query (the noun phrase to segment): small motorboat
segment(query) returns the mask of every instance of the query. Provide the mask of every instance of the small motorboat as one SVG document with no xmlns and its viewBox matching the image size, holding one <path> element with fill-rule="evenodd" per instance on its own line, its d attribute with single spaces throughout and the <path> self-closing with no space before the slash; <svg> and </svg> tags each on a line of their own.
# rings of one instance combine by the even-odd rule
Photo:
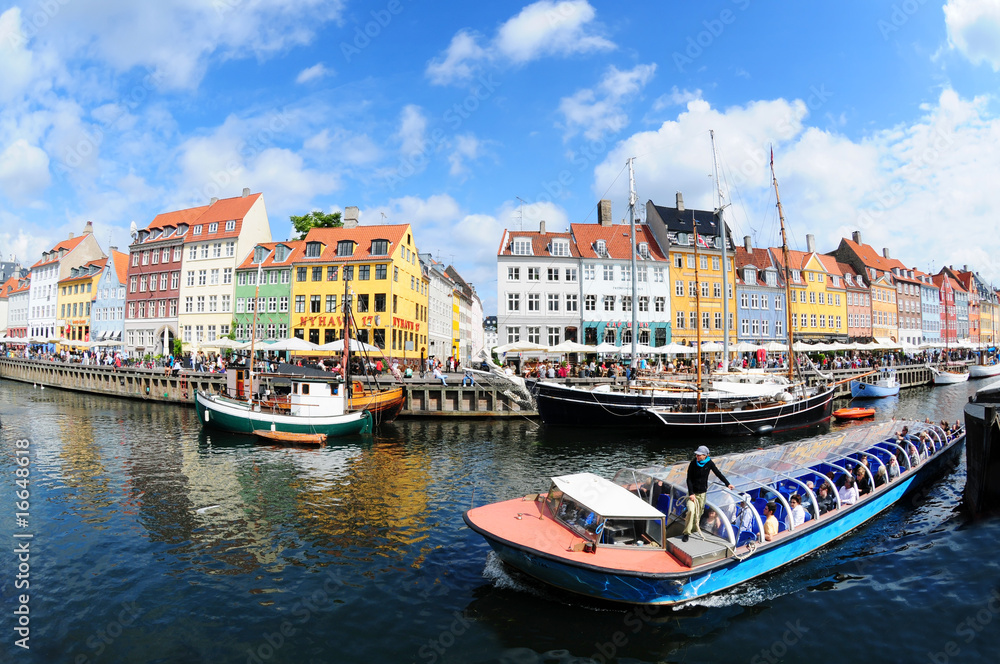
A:
<svg viewBox="0 0 1000 664">
<path fill-rule="evenodd" d="M 879 398 L 898 395 L 900 390 L 900 385 L 894 372 L 884 371 L 882 376 L 872 382 L 867 382 L 860 380 L 854 380 L 850 381 L 850 386 L 852 398 Z"/>
<path fill-rule="evenodd" d="M 310 445 L 321 445 L 327 441 L 327 434 L 317 433 L 298 433 L 282 431 L 264 430 L 254 430 L 253 434 L 259 438 L 273 444 Z"/>
<path fill-rule="evenodd" d="M 977 378 L 990 377 L 1000 375 L 1000 363 L 994 363 L 996 364 L 974 365 L 970 366 L 969 373 L 970 378 Z"/>
<path fill-rule="evenodd" d="M 859 419 L 875 416 L 875 409 L 870 407 L 853 407 L 851 408 L 843 408 L 833 411 L 834 418 L 841 420 L 846 420 Z"/>
</svg>

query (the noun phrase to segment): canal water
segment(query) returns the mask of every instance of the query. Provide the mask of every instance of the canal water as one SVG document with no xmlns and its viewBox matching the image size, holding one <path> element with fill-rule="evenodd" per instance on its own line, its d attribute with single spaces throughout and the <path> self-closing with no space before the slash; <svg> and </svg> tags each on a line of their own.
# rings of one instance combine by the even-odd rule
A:
<svg viewBox="0 0 1000 664">
<path fill-rule="evenodd" d="M 561 662 L 828 662 L 843 659 L 885 662 L 994 662 L 1000 649 L 1000 521 L 971 522 L 959 511 L 965 463 L 847 538 L 778 573 L 681 610 L 629 608 L 579 600 L 512 574 L 497 563 L 485 542 L 465 527 L 460 514 L 470 506 L 547 489 L 549 476 L 586 470 L 609 476 L 620 467 L 688 459 L 690 446 L 678 449 L 660 438 L 590 430 L 548 430 L 534 421 L 415 420 L 399 422 L 378 435 L 312 450 L 268 447 L 245 437 L 202 432 L 193 409 L 48 389 L 0 380 L 0 450 L 2 481 L 0 578 L 3 604 L 0 661 L 9 662 Z M 966 399 L 981 384 L 906 390 L 902 397 L 878 402 L 878 418 L 959 418 Z M 29 449 L 29 510 L 15 507 L 17 450 Z M 707 442 L 719 454 L 782 442 L 765 439 Z M 24 594 L 28 595 L 29 651 L 19 647 L 17 628 Z M 30 542 L 29 576 L 20 580 L 15 547 Z M 26 511 L 27 525 L 16 523 L 15 513 Z"/>
</svg>

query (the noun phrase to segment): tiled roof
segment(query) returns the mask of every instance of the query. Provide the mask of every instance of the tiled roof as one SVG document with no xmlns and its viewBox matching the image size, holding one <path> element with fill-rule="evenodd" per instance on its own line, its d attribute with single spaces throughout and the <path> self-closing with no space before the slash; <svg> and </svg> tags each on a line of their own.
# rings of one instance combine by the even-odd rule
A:
<svg viewBox="0 0 1000 664">
<path fill-rule="evenodd" d="M 169 226 L 176 228 L 181 224 L 186 224 L 190 225 L 210 207 L 206 205 L 187 209 L 163 213 L 156 216 L 145 229 L 152 231 Z"/>
<path fill-rule="evenodd" d="M 503 234 L 508 244 L 499 248 L 498 256 L 513 256 L 512 247 L 514 239 L 530 239 L 532 248 L 532 256 L 553 256 L 549 251 L 549 245 L 553 239 L 565 239 L 569 241 L 569 257 L 580 257 L 580 252 L 570 233 L 561 233 L 547 232 L 543 234 L 539 231 L 508 231 Z M 565 258 L 563 255 L 554 257 Z"/>
<path fill-rule="evenodd" d="M 127 275 L 129 255 L 113 249 L 112 254 L 114 260 L 113 262 L 116 276 L 120 283 L 125 284 Z"/>
<path fill-rule="evenodd" d="M 963 292 L 967 292 L 966 288 L 962 285 L 955 272 L 946 267 L 937 274 L 932 276 L 933 282 L 940 287 L 942 287 L 946 274 L 953 290 Z"/>
<path fill-rule="evenodd" d="M 851 265 L 837 261 L 837 267 L 841 270 L 841 274 L 845 277 L 844 282 L 847 287 L 857 289 L 868 290 L 866 275 L 858 274 Z M 850 283 L 848 283 L 846 278 L 849 274 L 853 277 Z M 858 283 L 859 279 L 862 283 Z"/>
<path fill-rule="evenodd" d="M 52 248 L 47 253 L 57 252 L 64 249 L 68 252 L 72 251 L 88 234 L 84 234 L 79 236 L 59 242 Z M 49 260 L 45 260 L 44 257 L 32 265 L 32 269 L 38 267 L 52 263 L 58 262 L 58 257 Z"/>
<path fill-rule="evenodd" d="M 823 254 L 816 254 L 817 257 L 826 270 L 828 274 L 840 277 L 843 277 L 843 271 L 839 264 L 836 260 L 835 257 Z"/>
<path fill-rule="evenodd" d="M 887 258 L 880 254 L 872 247 L 866 244 L 859 244 L 850 239 L 842 238 L 842 241 L 855 253 L 865 266 L 874 268 L 880 271 L 890 272 L 895 267 L 902 269 L 906 269 L 905 265 L 897 259 Z"/>
<path fill-rule="evenodd" d="M 16 290 L 18 279 L 15 275 L 7 279 L 0 288 L 0 298 L 7 298 L 10 292 Z"/>
<path fill-rule="evenodd" d="M 107 257 L 102 258 L 90 261 L 77 269 L 90 267 L 97 268 L 95 271 L 90 274 L 78 274 L 75 276 L 68 276 L 58 281 L 58 283 L 62 283 L 71 281 L 75 281 L 80 279 L 91 278 L 96 274 L 100 274 L 107 262 Z"/>
<path fill-rule="evenodd" d="M 391 260 L 394 256 L 404 233 L 411 228 L 409 224 L 359 225 L 353 228 L 312 228 L 307 234 L 304 242 L 322 242 L 325 246 L 320 257 L 307 257 L 300 255 L 295 262 L 335 261 L 344 262 L 374 260 Z M 358 243 L 352 256 L 347 257 L 337 256 L 338 241 L 350 240 Z M 388 255 L 371 255 L 372 240 L 381 240 L 389 241 Z"/>
<path fill-rule="evenodd" d="M 608 226 L 602 226 L 598 224 L 570 224 L 571 234 L 575 241 L 577 255 L 583 258 L 603 258 L 596 253 L 595 246 L 598 240 L 604 240 L 607 247 L 608 257 L 612 259 L 627 260 L 631 258 L 631 235 L 630 226 L 621 224 Z M 668 258 L 663 254 L 650 229 L 645 224 L 636 224 L 636 246 L 644 243 L 648 244 L 649 260 L 664 261 Z M 571 254 L 574 246 L 571 242 Z"/>
<path fill-rule="evenodd" d="M 300 258 L 304 252 L 305 246 L 305 240 L 298 240 L 296 241 L 257 243 L 244 260 L 236 269 L 242 269 L 257 268 L 258 264 L 253 262 L 254 253 L 257 246 L 265 247 L 270 253 L 262 264 L 262 268 L 278 267 L 283 266 L 287 267 Z M 276 262 L 274 251 L 278 245 L 283 245 L 287 247 L 291 250 L 282 262 Z"/>
<path fill-rule="evenodd" d="M 695 221 L 698 233 L 702 235 L 716 236 L 720 234 L 718 221 L 714 211 L 696 210 L 686 208 L 680 211 L 675 207 L 667 207 L 651 204 L 655 211 L 669 231 L 690 233 L 692 229 L 692 217 Z M 647 207 L 653 202 L 649 201 Z"/>
<path fill-rule="evenodd" d="M 258 193 L 242 197 L 237 197 L 219 200 L 212 204 L 196 219 L 191 224 L 192 228 L 188 230 L 184 238 L 185 243 L 191 243 L 212 240 L 237 238 L 241 231 L 243 219 L 254 203 L 260 198 L 262 194 Z M 208 233 L 208 225 L 212 223 L 219 223 L 216 233 Z M 225 221 L 236 220 L 233 230 L 226 230 Z M 195 236 L 194 227 L 202 225 L 202 232 Z"/>
</svg>

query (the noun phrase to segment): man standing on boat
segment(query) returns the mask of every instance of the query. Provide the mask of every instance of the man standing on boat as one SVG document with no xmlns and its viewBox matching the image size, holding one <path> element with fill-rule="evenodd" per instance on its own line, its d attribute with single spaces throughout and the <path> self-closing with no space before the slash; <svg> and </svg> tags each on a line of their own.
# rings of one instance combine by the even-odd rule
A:
<svg viewBox="0 0 1000 664">
<path fill-rule="evenodd" d="M 709 476 L 712 471 L 730 490 L 734 488 L 709 457 L 709 449 L 702 445 L 695 450 L 695 457 L 690 463 L 687 473 L 687 487 L 688 491 L 686 521 L 681 540 L 687 542 L 691 533 L 696 530 L 700 535 L 700 522 L 705 503 Z"/>
</svg>

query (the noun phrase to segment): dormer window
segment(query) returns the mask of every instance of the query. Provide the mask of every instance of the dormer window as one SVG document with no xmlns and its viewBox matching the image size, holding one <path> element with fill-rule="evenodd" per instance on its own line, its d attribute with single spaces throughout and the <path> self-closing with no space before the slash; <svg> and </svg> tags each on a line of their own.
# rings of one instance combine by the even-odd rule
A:
<svg viewBox="0 0 1000 664">
<path fill-rule="evenodd" d="M 776 273 L 769 269 L 766 273 L 766 281 L 767 285 L 773 287 L 777 285 L 777 280 Z"/>
<path fill-rule="evenodd" d="M 179 236 L 182 236 L 186 234 L 189 227 L 187 224 L 179 224 L 177 232 Z"/>
<path fill-rule="evenodd" d="M 355 243 L 351 240 L 340 240 L 337 245 L 337 256 L 344 257 L 353 256 Z"/>
<path fill-rule="evenodd" d="M 569 256 L 569 242 L 565 240 L 552 240 L 550 247 L 550 253 L 554 256 Z"/>
<path fill-rule="evenodd" d="M 275 249 L 275 262 L 283 262 L 290 252 L 287 246 L 278 244 Z"/>
<path fill-rule="evenodd" d="M 607 249 L 605 240 L 601 239 L 596 241 L 595 246 L 595 251 L 598 255 L 603 257 L 607 257 Z"/>
<path fill-rule="evenodd" d="M 387 256 L 389 253 L 389 244 L 388 240 L 382 239 L 372 240 L 371 251 L 371 255 L 376 256 Z"/>
<path fill-rule="evenodd" d="M 792 270 L 792 280 L 797 283 L 801 282 L 801 272 L 798 270 Z"/>
<path fill-rule="evenodd" d="M 267 258 L 268 252 L 266 248 L 262 246 L 255 247 L 254 260 L 253 262 L 259 264 L 263 262 Z"/>
<path fill-rule="evenodd" d="M 167 238 L 170 237 L 174 233 L 176 229 L 172 226 L 168 226 L 163 228 L 163 238 Z"/>
<path fill-rule="evenodd" d="M 319 242 L 306 242 L 305 257 L 310 258 L 318 258 L 322 253 L 323 244 Z"/>
<path fill-rule="evenodd" d="M 208 229 L 208 233 L 216 233 L 218 230 L 218 222 L 214 222 L 209 224 Z"/>
<path fill-rule="evenodd" d="M 231 231 L 235 230 L 236 222 L 236 220 L 227 220 L 225 223 L 225 230 L 227 231 Z"/>
<path fill-rule="evenodd" d="M 514 238 L 512 245 L 512 253 L 516 255 L 532 255 L 531 239 L 526 238 Z"/>
<path fill-rule="evenodd" d="M 689 238 L 687 232 L 678 232 L 676 237 L 677 244 L 684 246 L 689 244 Z"/>
<path fill-rule="evenodd" d="M 649 250 L 648 243 L 643 242 L 638 245 L 638 256 L 644 259 L 649 259 Z"/>
<path fill-rule="evenodd" d="M 201 235 L 202 233 L 203 227 L 200 223 L 199 225 L 195 225 L 193 228 L 193 235 Z"/>
<path fill-rule="evenodd" d="M 835 275 L 831 275 L 831 281 L 833 286 L 835 287 L 839 287 L 840 285 L 840 281 L 839 277 Z"/>
<path fill-rule="evenodd" d="M 756 271 L 752 268 L 748 267 L 744 269 L 743 278 L 745 283 L 749 285 L 756 284 Z"/>
</svg>

